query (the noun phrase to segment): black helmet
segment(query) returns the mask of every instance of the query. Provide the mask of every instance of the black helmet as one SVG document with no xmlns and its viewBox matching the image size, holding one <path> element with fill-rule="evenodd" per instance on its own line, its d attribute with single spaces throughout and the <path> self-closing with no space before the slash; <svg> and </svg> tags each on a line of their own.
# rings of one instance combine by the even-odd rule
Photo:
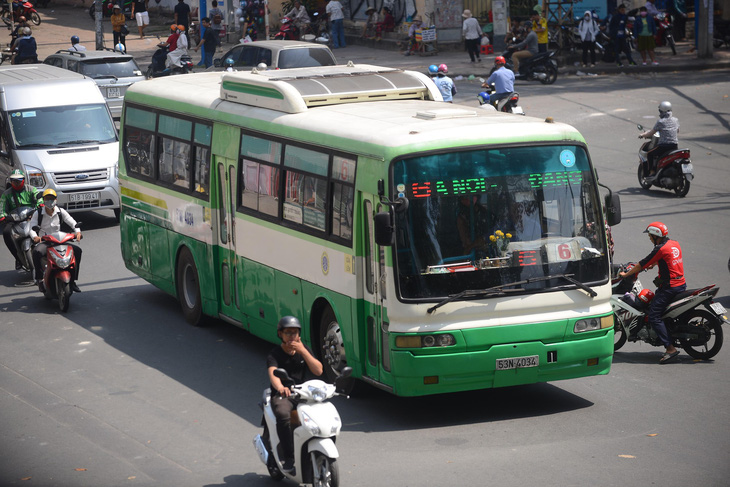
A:
<svg viewBox="0 0 730 487">
<path fill-rule="evenodd" d="M 299 321 L 296 317 L 290 316 L 285 316 L 280 319 L 277 326 L 277 331 L 282 331 L 286 328 L 294 328 L 301 329 L 301 325 Z"/>
</svg>

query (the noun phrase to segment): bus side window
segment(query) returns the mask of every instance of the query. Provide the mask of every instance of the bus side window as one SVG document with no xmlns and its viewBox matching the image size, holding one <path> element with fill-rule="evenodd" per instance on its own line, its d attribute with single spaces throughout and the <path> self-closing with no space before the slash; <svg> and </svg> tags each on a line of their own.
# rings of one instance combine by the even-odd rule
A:
<svg viewBox="0 0 730 487">
<path fill-rule="evenodd" d="M 154 137 L 151 133 L 135 128 L 127 126 L 125 134 L 125 150 L 127 162 L 127 170 L 140 176 L 150 177 L 154 177 L 153 168 L 153 157 Z"/>
<path fill-rule="evenodd" d="M 195 165 L 194 188 L 195 192 L 207 195 L 209 194 L 210 162 L 210 149 L 207 147 L 203 147 L 196 145 L 195 148 Z"/>
<path fill-rule="evenodd" d="M 375 243 L 374 245 L 373 217 L 372 204 L 370 200 L 365 200 L 364 205 L 365 233 L 364 238 L 364 257 L 366 284 L 367 293 L 374 294 L 373 258 L 372 254 Z"/>
</svg>

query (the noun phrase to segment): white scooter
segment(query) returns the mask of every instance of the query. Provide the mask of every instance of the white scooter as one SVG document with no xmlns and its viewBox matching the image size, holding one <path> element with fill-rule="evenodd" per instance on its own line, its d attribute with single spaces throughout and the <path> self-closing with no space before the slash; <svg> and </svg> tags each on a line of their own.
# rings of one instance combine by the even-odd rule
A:
<svg viewBox="0 0 730 487">
<path fill-rule="evenodd" d="M 11 233 L 11 237 L 16 249 L 18 257 L 23 269 L 29 272 L 31 276 L 31 280 L 21 285 L 29 285 L 33 283 L 32 279 L 34 268 L 32 257 L 32 240 L 30 236 L 30 229 L 31 231 L 30 221 L 33 215 L 37 210 L 29 206 L 22 206 L 14 209 L 8 214 L 6 224 L 12 225 Z"/>
<path fill-rule="evenodd" d="M 337 461 L 339 454 L 335 442 L 342 425 L 337 408 L 327 400 L 337 395 L 344 395 L 337 392 L 337 384 L 348 377 L 352 373 L 352 368 L 346 367 L 332 385 L 316 379 L 295 386 L 284 369 L 276 369 L 273 374 L 280 379 L 285 386 L 289 386 L 298 403 L 291 417 L 291 426 L 293 431 L 295 470 L 292 475 L 283 471 L 276 425 L 276 419 L 271 404 L 271 388 L 264 390 L 262 403 L 264 435 L 256 435 L 253 442 L 261 460 L 265 464 L 272 479 L 279 480 L 285 477 L 300 484 L 310 484 L 316 487 L 337 487 L 339 483 L 339 471 Z"/>
</svg>

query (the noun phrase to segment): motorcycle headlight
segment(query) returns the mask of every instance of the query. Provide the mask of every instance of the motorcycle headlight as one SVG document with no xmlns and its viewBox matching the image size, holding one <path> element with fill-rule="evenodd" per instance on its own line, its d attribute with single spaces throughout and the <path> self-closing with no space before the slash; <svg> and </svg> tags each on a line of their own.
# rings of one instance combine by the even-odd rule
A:
<svg viewBox="0 0 730 487">
<path fill-rule="evenodd" d="M 303 426 L 306 427 L 312 436 L 316 436 L 320 435 L 320 429 L 318 425 L 303 411 L 299 411 L 300 420 Z"/>
<path fill-rule="evenodd" d="M 40 169 L 34 168 L 36 167 L 27 166 L 26 169 L 28 184 L 35 187 L 40 189 L 44 187 L 46 183 L 42 173 Z"/>
</svg>

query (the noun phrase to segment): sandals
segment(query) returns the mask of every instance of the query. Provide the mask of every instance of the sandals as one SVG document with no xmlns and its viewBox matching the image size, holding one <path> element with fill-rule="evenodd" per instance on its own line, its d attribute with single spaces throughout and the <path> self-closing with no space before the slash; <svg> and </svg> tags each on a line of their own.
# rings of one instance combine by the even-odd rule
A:
<svg viewBox="0 0 730 487">
<path fill-rule="evenodd" d="M 679 355 L 679 350 L 675 350 L 674 352 L 670 353 L 665 352 L 659 362 L 661 364 L 667 363 L 667 362 L 671 361 Z"/>
</svg>

